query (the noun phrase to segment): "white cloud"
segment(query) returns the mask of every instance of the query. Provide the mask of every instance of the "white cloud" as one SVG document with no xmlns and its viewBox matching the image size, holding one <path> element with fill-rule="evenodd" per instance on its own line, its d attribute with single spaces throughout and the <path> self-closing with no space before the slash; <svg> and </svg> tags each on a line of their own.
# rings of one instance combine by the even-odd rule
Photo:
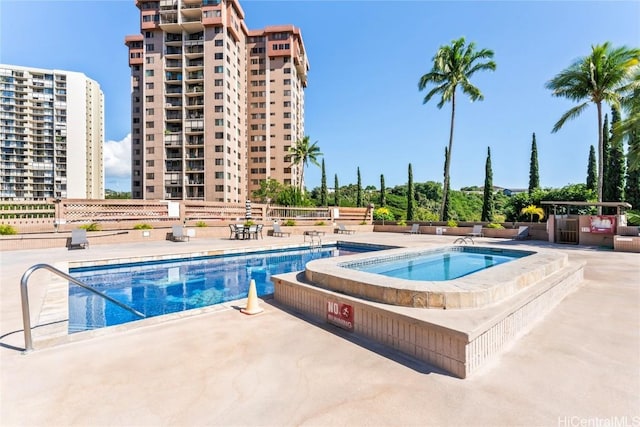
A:
<svg viewBox="0 0 640 427">
<path fill-rule="evenodd" d="M 123 178 L 130 179 L 131 175 L 131 134 L 129 134 L 120 141 L 106 141 L 104 148 L 104 158 L 105 176 L 107 180 L 111 178 Z"/>
</svg>

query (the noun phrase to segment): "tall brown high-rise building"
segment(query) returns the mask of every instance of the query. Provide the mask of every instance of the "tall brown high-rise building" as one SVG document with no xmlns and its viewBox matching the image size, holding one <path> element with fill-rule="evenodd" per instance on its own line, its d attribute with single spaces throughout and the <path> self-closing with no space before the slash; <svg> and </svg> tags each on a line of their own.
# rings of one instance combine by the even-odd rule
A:
<svg viewBox="0 0 640 427">
<path fill-rule="evenodd" d="M 260 187 L 260 181 L 270 178 L 285 184 L 296 184 L 297 174 L 287 151 L 304 134 L 304 92 L 309 68 L 300 30 L 290 25 L 268 27 L 263 30 L 248 30 L 244 22 L 244 13 L 237 0 L 135 0 L 140 11 L 141 34 L 126 37 L 132 78 L 132 197 L 138 199 L 195 200 L 233 202 L 243 202 L 251 197 L 251 192 Z"/>
</svg>

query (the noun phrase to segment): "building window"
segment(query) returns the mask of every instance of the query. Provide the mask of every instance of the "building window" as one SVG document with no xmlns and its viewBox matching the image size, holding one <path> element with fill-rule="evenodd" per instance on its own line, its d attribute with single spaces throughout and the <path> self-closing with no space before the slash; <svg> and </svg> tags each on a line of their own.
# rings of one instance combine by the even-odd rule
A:
<svg viewBox="0 0 640 427">
<path fill-rule="evenodd" d="M 147 64 L 152 64 L 154 63 L 154 59 L 156 59 L 152 56 L 147 56 L 145 59 Z"/>
<path fill-rule="evenodd" d="M 154 115 L 154 109 L 152 108 L 147 108 L 146 110 L 146 114 L 149 115 Z"/>
<path fill-rule="evenodd" d="M 223 152 L 224 150 L 223 146 L 221 145 L 216 145 L 215 148 L 215 152 Z"/>
<path fill-rule="evenodd" d="M 154 102 L 154 96 L 146 96 L 145 99 L 146 102 Z"/>
<path fill-rule="evenodd" d="M 291 90 L 284 90 L 284 96 L 291 96 Z"/>
<path fill-rule="evenodd" d="M 215 132 L 215 139 L 223 139 L 224 137 L 224 133 L 222 132 Z"/>
<path fill-rule="evenodd" d="M 223 99 L 223 93 L 221 92 L 216 92 L 214 95 L 214 99 Z"/>
<path fill-rule="evenodd" d="M 218 126 L 223 126 L 224 124 L 224 120 L 222 119 L 215 119 L 215 125 Z"/>
<path fill-rule="evenodd" d="M 223 79 L 215 79 L 214 82 L 214 86 L 223 86 Z"/>
<path fill-rule="evenodd" d="M 145 85 L 146 89 L 149 90 L 153 90 L 154 88 L 154 83 L 152 82 L 147 82 Z"/>
<path fill-rule="evenodd" d="M 150 193 L 154 193 L 154 186 L 147 186 L 146 188 L 146 192 Z"/>
<path fill-rule="evenodd" d="M 218 179 L 223 179 L 224 177 L 224 172 L 215 172 L 215 178 Z"/>
<path fill-rule="evenodd" d="M 284 85 L 290 85 L 291 83 L 291 79 L 284 79 L 284 82 L 283 80 Z"/>
<path fill-rule="evenodd" d="M 214 59 L 219 60 L 225 59 L 224 58 L 224 54 L 222 53 L 215 53 L 214 55 Z"/>
<path fill-rule="evenodd" d="M 215 161 L 215 165 L 218 166 L 222 166 L 224 164 L 223 159 L 219 158 L 216 158 Z"/>
<path fill-rule="evenodd" d="M 148 128 L 154 128 L 155 124 L 155 122 L 153 121 L 148 121 L 145 123 L 145 127 Z"/>
<path fill-rule="evenodd" d="M 215 66 L 214 68 L 214 72 L 217 73 L 223 73 L 224 71 L 224 66 Z"/>
<path fill-rule="evenodd" d="M 154 51 L 154 44 L 150 43 L 148 44 L 146 44 L 145 47 L 146 51 L 150 52 L 153 51 Z"/>
<path fill-rule="evenodd" d="M 219 46 L 217 47 L 223 46 L 223 41 L 222 39 L 218 39 L 214 41 L 214 46 Z"/>
<path fill-rule="evenodd" d="M 215 185 L 215 191 L 218 192 L 223 192 L 224 190 L 224 185 Z"/>
</svg>

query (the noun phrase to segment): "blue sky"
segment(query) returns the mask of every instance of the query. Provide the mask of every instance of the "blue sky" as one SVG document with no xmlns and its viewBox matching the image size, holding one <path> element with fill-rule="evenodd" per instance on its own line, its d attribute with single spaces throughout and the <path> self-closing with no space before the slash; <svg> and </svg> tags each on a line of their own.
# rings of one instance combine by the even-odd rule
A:
<svg viewBox="0 0 640 427">
<path fill-rule="evenodd" d="M 494 184 L 509 187 L 527 187 L 532 132 L 536 133 L 542 187 L 557 187 L 585 181 L 589 146 L 597 144 L 596 108 L 592 106 L 578 119 L 567 123 L 556 135 L 550 132 L 557 119 L 575 104 L 552 96 L 545 83 L 577 58 L 589 54 L 591 45 L 609 41 L 614 45 L 640 46 L 640 2 L 602 1 L 447 1 L 301 1 L 241 0 L 249 29 L 259 29 L 269 25 L 292 24 L 301 28 L 311 67 L 306 94 L 305 133 L 318 143 L 324 155 L 330 187 L 336 173 L 341 185 L 355 183 L 359 166 L 363 184 L 379 187 L 380 175 L 384 174 L 387 188 L 407 182 L 407 166 L 411 162 L 415 182 L 442 181 L 444 149 L 448 141 L 450 104 L 438 110 L 436 98 L 423 106 L 424 92 L 417 91 L 418 78 L 430 70 L 432 57 L 438 48 L 461 36 L 495 52 L 496 71 L 477 74 L 471 81 L 485 94 L 485 101 L 473 103 L 463 97 L 458 98 L 451 170 L 452 188 L 483 184 L 487 146 L 491 146 Z M 0 63 L 82 72 L 99 83 L 105 94 L 106 146 L 105 155 L 107 188 L 129 191 L 130 75 L 124 36 L 139 33 L 139 15 L 134 0 L 91 1 L 58 1 L 0 0 Z M 320 185 L 320 169 L 310 165 L 304 178 L 309 189 Z"/>
</svg>

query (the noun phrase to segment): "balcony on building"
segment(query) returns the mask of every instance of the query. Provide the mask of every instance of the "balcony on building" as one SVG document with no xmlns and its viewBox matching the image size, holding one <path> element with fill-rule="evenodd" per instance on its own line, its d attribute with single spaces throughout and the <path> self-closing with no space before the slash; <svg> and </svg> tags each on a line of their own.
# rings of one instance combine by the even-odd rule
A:
<svg viewBox="0 0 640 427">
<path fill-rule="evenodd" d="M 183 142 L 182 135 L 180 134 L 165 134 L 164 139 L 164 143 L 165 147 L 178 147 L 182 146 L 182 140 Z"/>
<path fill-rule="evenodd" d="M 165 69 L 168 71 L 175 71 L 173 70 L 174 68 L 176 72 L 177 71 L 182 69 L 182 61 L 178 59 L 174 59 L 166 58 L 165 65 Z"/>
<path fill-rule="evenodd" d="M 186 70 L 190 72 L 201 70 L 204 68 L 204 60 L 200 58 L 201 59 L 191 59 L 186 61 Z"/>
<path fill-rule="evenodd" d="M 204 97 L 202 96 L 196 96 L 188 98 L 187 105 L 187 109 L 201 109 L 204 104 Z"/>
<path fill-rule="evenodd" d="M 186 142 L 186 146 L 190 147 L 197 146 L 195 147 L 200 147 L 204 146 L 204 136 L 200 135 L 188 135 Z"/>
</svg>

